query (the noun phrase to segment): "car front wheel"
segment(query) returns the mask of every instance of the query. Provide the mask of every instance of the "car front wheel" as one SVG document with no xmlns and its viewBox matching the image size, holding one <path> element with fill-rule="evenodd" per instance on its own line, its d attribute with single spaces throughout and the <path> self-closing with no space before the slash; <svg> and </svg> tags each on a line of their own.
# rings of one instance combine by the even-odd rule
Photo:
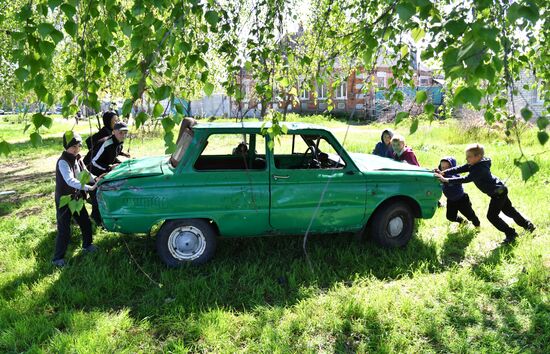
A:
<svg viewBox="0 0 550 354">
<path fill-rule="evenodd" d="M 395 203 L 388 204 L 376 211 L 371 220 L 370 229 L 373 239 L 379 244 L 384 247 L 390 247 L 392 248 L 405 246 L 409 242 L 412 237 L 414 225 L 414 217 L 411 209 L 405 202 L 393 202 Z"/>
<path fill-rule="evenodd" d="M 187 220 L 179 220 L 167 221 L 161 228 L 158 233 L 156 243 L 157 247 L 157 251 L 164 263 L 171 267 L 178 267 L 186 263 L 195 264 L 203 264 L 213 257 L 216 246 L 216 235 L 211 225 L 207 222 L 203 220 L 193 219 Z"/>
</svg>

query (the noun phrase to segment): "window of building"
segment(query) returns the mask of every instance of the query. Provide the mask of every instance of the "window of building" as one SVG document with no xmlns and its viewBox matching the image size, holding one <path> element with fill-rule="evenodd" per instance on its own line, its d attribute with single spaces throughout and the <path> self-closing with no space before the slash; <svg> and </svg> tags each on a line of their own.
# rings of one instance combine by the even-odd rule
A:
<svg viewBox="0 0 550 354">
<path fill-rule="evenodd" d="M 336 89 L 335 92 L 335 97 L 338 99 L 346 99 L 347 97 L 347 81 L 343 81 Z"/>
<path fill-rule="evenodd" d="M 420 76 L 419 79 L 419 86 L 430 86 L 431 82 L 429 81 L 431 81 L 429 76 Z"/>
<path fill-rule="evenodd" d="M 327 88 L 326 84 L 321 84 L 323 85 L 318 85 L 317 90 L 317 99 L 326 99 L 327 97 Z"/>
<path fill-rule="evenodd" d="M 378 88 L 386 88 L 386 72 L 377 72 L 377 84 Z"/>
<path fill-rule="evenodd" d="M 300 92 L 300 100 L 309 100 L 309 91 L 304 88 Z"/>
</svg>

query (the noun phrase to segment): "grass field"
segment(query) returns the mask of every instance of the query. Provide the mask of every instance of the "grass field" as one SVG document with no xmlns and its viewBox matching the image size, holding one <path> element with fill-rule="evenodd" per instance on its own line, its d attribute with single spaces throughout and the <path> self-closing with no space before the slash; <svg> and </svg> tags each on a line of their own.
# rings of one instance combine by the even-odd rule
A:
<svg viewBox="0 0 550 354">
<path fill-rule="evenodd" d="M 0 191 L 13 190 L 17 193 L 0 199 L 0 352 L 70 352 L 87 353 L 110 352 L 263 352 L 270 353 L 365 352 L 548 353 L 550 349 L 550 211 L 550 157 L 535 139 L 536 131 L 526 129 L 522 138 L 523 151 L 539 164 L 540 172 L 524 184 L 512 161 L 519 155 L 517 145 L 498 131 L 473 127 L 454 121 L 422 123 L 418 131 L 409 137 L 407 126 L 399 127 L 425 167 L 435 167 L 442 156 L 453 155 L 463 162 L 465 145 L 476 140 L 486 145 L 487 155 L 493 159 L 493 173 L 507 181 L 512 202 L 539 227 L 533 235 L 523 232 L 514 246 L 498 246 L 503 237 L 485 219 L 489 199 L 469 184 L 465 187 L 483 224 L 480 231 L 447 223 L 444 209 L 439 209 L 433 219 L 419 221 L 416 236 L 405 249 L 384 250 L 369 242 L 360 242 L 348 235 L 316 236 L 309 238 L 308 251 L 314 269 L 309 267 L 301 248 L 302 236 L 221 240 L 215 259 L 203 266 L 166 269 L 155 253 L 154 236 L 117 234 L 99 230 L 93 235 L 101 252 L 87 256 L 80 252 L 80 231 L 75 227 L 66 269 L 55 269 L 50 263 L 56 234 L 53 196 L 55 162 L 61 150 L 61 134 L 67 127 L 53 125 L 52 132 L 36 150 L 22 131 L 25 124 L 0 121 L 0 132 L 13 144 L 9 158 L 0 157 Z M 371 152 L 384 125 L 353 125 L 348 130 L 343 122 L 333 121 L 325 123 L 351 152 Z M 133 157 L 163 154 L 163 139 L 155 134 L 137 136 L 128 144 Z M 319 117 L 291 119 L 322 123 Z M 90 130 L 85 123 L 81 133 Z"/>
</svg>

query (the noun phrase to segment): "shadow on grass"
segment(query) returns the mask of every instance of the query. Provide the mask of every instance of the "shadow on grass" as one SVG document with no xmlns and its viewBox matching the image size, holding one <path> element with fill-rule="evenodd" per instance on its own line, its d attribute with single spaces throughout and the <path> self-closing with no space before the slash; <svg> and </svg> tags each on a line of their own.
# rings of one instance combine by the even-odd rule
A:
<svg viewBox="0 0 550 354">
<path fill-rule="evenodd" d="M 62 299 L 64 303 L 75 308 L 119 309 L 128 307 L 142 318 L 165 310 L 176 304 L 195 310 L 222 307 L 240 311 L 264 305 L 287 306 L 311 295 L 310 290 L 314 288 L 329 289 L 339 282 L 352 282 L 358 276 L 373 276 L 379 279 L 394 279 L 413 274 L 418 271 L 437 271 L 442 269 L 437 257 L 435 246 L 415 237 L 405 249 L 382 249 L 370 242 L 359 243 L 349 235 L 314 235 L 310 237 L 307 248 L 312 267 L 308 263 L 303 253 L 301 237 L 278 237 L 220 240 L 216 257 L 207 264 L 199 267 L 185 266 L 180 269 L 167 269 L 156 255 L 153 236 L 137 235 L 121 235 L 106 233 L 95 243 L 101 248 L 98 254 L 84 255 L 79 250 L 81 239 L 77 226 L 73 231 L 70 250 L 67 255 L 68 266 L 61 270 L 60 277 L 45 294 L 44 301 L 54 303 Z M 8 299 L 16 295 L 20 285 L 30 286 L 55 271 L 50 263 L 56 232 L 48 234 L 32 251 L 39 262 L 32 272 L 20 276 L 2 287 L 0 293 Z M 70 294 L 87 294 L 84 296 L 74 296 Z M 153 302 L 160 306 L 150 306 Z"/>
<path fill-rule="evenodd" d="M 219 240 L 217 256 L 205 265 L 198 267 L 186 266 L 179 269 L 167 269 L 156 256 L 154 237 L 144 235 L 125 235 L 103 232 L 96 238 L 100 251 L 95 254 L 84 254 L 79 251 L 81 239 L 76 227 L 67 257 L 69 266 L 61 270 L 56 269 L 49 263 L 53 252 L 55 233 L 49 233 L 32 250 L 38 262 L 33 270 L 1 286 L 0 293 L 6 301 L 17 297 L 21 289 L 29 288 L 44 278 L 59 272 L 58 276 L 42 295 L 34 299 L 29 313 L 18 313 L 20 324 L 31 326 L 34 319 L 33 308 L 48 308 L 54 318 L 56 313 L 102 311 L 110 313 L 128 309 L 135 320 L 153 319 L 155 323 L 155 335 L 162 337 L 174 332 L 173 321 L 158 320 L 154 318 L 194 318 L 212 310 L 220 309 L 241 313 L 266 306 L 284 308 L 328 290 L 339 283 L 352 284 L 357 277 L 373 277 L 383 280 L 391 280 L 409 276 L 418 272 L 440 272 L 459 262 L 464 257 L 464 249 L 476 234 L 467 230 L 449 234 L 443 248 L 443 256 L 452 258 L 451 262 L 440 262 L 434 245 L 415 236 L 405 249 L 382 249 L 370 242 L 358 243 L 351 235 L 312 235 L 307 247 L 312 269 L 303 255 L 301 237 L 279 237 Z M 344 324 L 335 344 L 339 350 L 354 352 L 360 343 L 374 349 L 382 345 L 384 330 L 376 320 L 378 314 L 374 313 L 368 334 L 352 333 Z M 42 331 L 44 343 L 57 331 L 70 327 L 68 320 L 59 320 Z M 184 331 L 184 342 L 193 343 L 200 339 L 201 331 Z M 497 248 L 484 262 L 495 265 L 502 260 Z M 461 328 L 470 325 L 467 321 L 456 324 Z M 24 344 L 16 350 L 29 349 Z M 34 340 L 33 344 L 40 346 L 42 342 Z"/>
<path fill-rule="evenodd" d="M 441 258 L 444 264 L 448 265 L 455 264 L 459 264 L 464 258 L 466 249 L 474 238 L 478 233 L 478 231 L 474 229 L 464 226 L 453 232 L 449 232 L 442 247 L 441 254 Z"/>
</svg>

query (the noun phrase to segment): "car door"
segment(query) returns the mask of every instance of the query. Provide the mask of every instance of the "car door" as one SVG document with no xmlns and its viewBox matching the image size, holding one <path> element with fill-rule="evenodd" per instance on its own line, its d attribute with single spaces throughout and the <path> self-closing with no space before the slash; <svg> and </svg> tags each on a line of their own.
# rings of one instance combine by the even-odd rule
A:
<svg viewBox="0 0 550 354">
<path fill-rule="evenodd" d="M 183 173 L 181 177 L 185 190 L 181 203 L 185 203 L 187 217 L 210 218 L 215 221 L 222 236 L 248 236 L 261 235 L 270 231 L 269 220 L 269 171 L 265 154 L 266 145 L 264 137 L 259 134 L 245 134 L 234 132 L 217 132 L 207 136 L 206 139 L 199 141 L 201 152 L 188 170 Z"/>
<path fill-rule="evenodd" d="M 361 228 L 365 216 L 366 186 L 365 178 L 347 158 L 336 152 L 342 149 L 332 135 L 322 131 L 318 131 L 314 134 L 302 133 L 291 133 L 280 137 L 280 141 L 275 143 L 270 160 L 270 184 L 271 188 L 270 199 L 270 223 L 276 233 L 300 233 L 306 231 L 311 223 L 310 232 L 332 232 L 356 230 Z M 315 141 L 317 155 L 324 154 L 328 155 L 332 166 L 325 164 L 321 166 L 310 161 L 312 157 L 311 141 Z"/>
</svg>

